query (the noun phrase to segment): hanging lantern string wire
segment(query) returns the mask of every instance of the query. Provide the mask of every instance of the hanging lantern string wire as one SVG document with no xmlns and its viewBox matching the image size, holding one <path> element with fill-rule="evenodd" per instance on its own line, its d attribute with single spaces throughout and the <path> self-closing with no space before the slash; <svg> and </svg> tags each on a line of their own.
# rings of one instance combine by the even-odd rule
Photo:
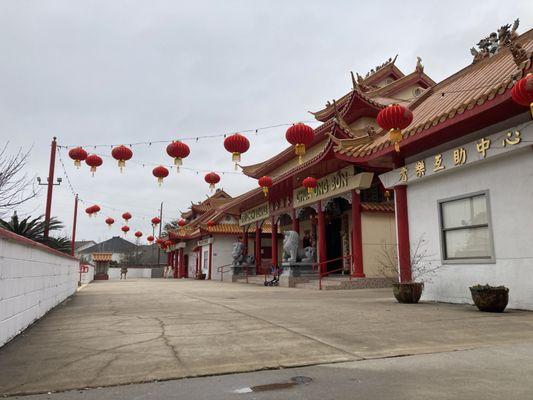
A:
<svg viewBox="0 0 533 400">
<path fill-rule="evenodd" d="M 61 149 L 58 149 L 58 158 L 63 171 L 63 175 L 67 182 L 67 184 L 71 192 L 74 196 L 78 194 L 78 201 L 83 204 L 93 204 L 97 203 L 102 206 L 113 211 L 120 213 L 124 212 L 124 209 L 120 209 L 100 202 L 86 200 L 80 197 L 78 193 L 74 188 L 72 184 L 71 180 L 69 176 L 61 154 Z M 143 220 L 151 220 L 152 216 L 145 214 L 136 213 L 136 217 L 137 217 Z"/>
<path fill-rule="evenodd" d="M 218 172 L 216 173 L 224 174 L 243 175 L 242 172 L 234 171 L 214 171 L 210 169 L 198 169 L 184 166 L 180 166 L 180 171 L 185 170 L 197 173 Z M 173 169 L 176 167 L 173 165 L 163 164 L 150 161 L 140 161 L 135 159 L 131 159 L 126 162 L 139 165 L 143 167 L 147 166 L 151 167 L 152 165 L 153 167 L 161 165 L 167 167 L 165 168 Z M 109 154 L 97 153 L 92 153 L 99 156 L 107 158 L 113 158 Z"/>
<path fill-rule="evenodd" d="M 208 134 L 196 136 L 179 138 L 180 137 L 170 140 L 157 140 L 137 142 L 125 142 L 117 144 L 97 144 L 75 145 L 57 145 L 66 149 L 80 146 L 81 147 L 93 148 L 102 147 L 109 147 L 111 148 L 123 144 L 129 146 L 129 147 L 141 145 L 148 145 L 164 143 L 170 143 L 174 140 L 187 141 L 197 141 L 201 139 L 205 139 L 226 137 L 237 132 L 241 133 L 253 133 L 257 134 L 263 131 L 275 128 L 284 127 L 294 125 L 294 123 L 283 123 L 279 124 L 271 125 L 257 128 L 243 130 L 222 134 L 219 133 L 215 134 Z M 316 120 L 307 120 L 305 121 L 298 121 L 304 123 L 323 123 Z"/>
</svg>

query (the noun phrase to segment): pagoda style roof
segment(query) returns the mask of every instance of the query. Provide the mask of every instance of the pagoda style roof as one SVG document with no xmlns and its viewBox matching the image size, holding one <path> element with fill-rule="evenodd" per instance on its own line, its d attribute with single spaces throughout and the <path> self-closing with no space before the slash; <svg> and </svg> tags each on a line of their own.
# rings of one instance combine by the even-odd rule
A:
<svg viewBox="0 0 533 400">
<path fill-rule="evenodd" d="M 401 144 L 402 148 L 408 148 L 409 144 L 440 130 L 439 142 L 432 141 L 434 145 L 451 139 L 442 135 L 443 127 L 460 122 L 473 113 L 485 111 L 488 107 L 484 103 L 502 103 L 510 99 L 510 91 L 515 81 L 521 78 L 531 69 L 532 63 L 533 41 L 533 30 L 529 30 L 517 38 L 513 45 L 502 49 L 494 56 L 479 60 L 456 73 L 426 91 L 420 96 L 407 105 L 413 113 L 413 121 L 403 132 L 404 138 Z M 364 162 L 386 154 L 394 154 L 394 149 L 387 133 L 380 131 L 370 143 L 352 145 L 342 140 L 337 141 L 334 151 L 339 158 L 353 162 Z M 483 120 L 488 124 L 494 123 L 490 118 L 499 118 L 492 113 Z"/>
</svg>

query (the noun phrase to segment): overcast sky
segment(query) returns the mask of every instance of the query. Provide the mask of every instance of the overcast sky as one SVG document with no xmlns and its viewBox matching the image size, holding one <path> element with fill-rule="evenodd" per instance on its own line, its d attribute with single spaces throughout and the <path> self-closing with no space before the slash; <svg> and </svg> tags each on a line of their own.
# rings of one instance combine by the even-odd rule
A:
<svg viewBox="0 0 533 400">
<path fill-rule="evenodd" d="M 176 139 L 214 133 L 221 134 L 276 124 L 311 119 L 307 111 L 321 109 L 327 100 L 341 96 L 351 89 L 350 70 L 363 74 L 398 53 L 397 66 L 406 73 L 413 72 L 417 56 L 422 56 L 425 72 L 437 82 L 472 62 L 469 50 L 480 38 L 520 16 L 520 34 L 532 27 L 533 9 L 530 1 L 371 1 L 201 1 L 52 1 L 0 0 L 0 142 L 10 141 L 10 150 L 33 148 L 28 174 L 46 178 L 48 168 L 49 146 L 54 134 L 62 145 L 109 144 Z M 179 210 L 186 210 L 191 201 L 203 200 L 209 192 L 202 173 L 173 171 L 160 189 L 149 167 L 129 163 L 121 175 L 115 161 L 107 157 L 93 179 L 85 165 L 77 171 L 65 151 L 61 153 L 73 186 L 83 200 L 101 205 L 103 214 L 96 219 L 88 219 L 81 204 L 77 239 L 103 240 L 119 233 L 121 212 L 132 212 L 131 230 L 151 231 L 149 219 L 157 214 L 160 202 L 164 202 L 164 219 L 177 218 Z M 201 170 L 232 171 L 231 156 L 224 150 L 221 138 L 188 142 L 192 152 L 183 165 Z M 245 165 L 261 161 L 286 147 L 284 127 L 249 135 L 251 148 L 242 158 Z M 64 221 L 70 234 L 74 198 L 65 181 L 55 190 L 52 213 Z M 172 164 L 163 144 L 132 147 L 137 162 Z M 219 185 L 234 196 L 256 186 L 257 182 L 242 175 L 224 174 Z M 45 189 L 37 200 L 25 206 L 21 213 L 44 214 Z M 108 214 L 118 221 L 110 231 L 103 221 Z M 85 149 L 108 154 L 109 148 Z M 55 170 L 64 177 L 59 159 Z"/>
</svg>

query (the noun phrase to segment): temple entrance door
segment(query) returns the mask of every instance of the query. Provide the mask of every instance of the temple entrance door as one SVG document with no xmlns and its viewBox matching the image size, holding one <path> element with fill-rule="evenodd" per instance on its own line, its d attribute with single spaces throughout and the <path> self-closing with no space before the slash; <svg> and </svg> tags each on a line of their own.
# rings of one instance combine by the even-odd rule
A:
<svg viewBox="0 0 533 400">
<path fill-rule="evenodd" d="M 328 260 L 333 260 L 342 257 L 342 239 L 341 237 L 342 221 L 340 216 L 330 216 L 328 221 L 326 225 L 326 236 L 327 256 Z M 330 262 L 327 265 L 327 271 L 337 270 L 342 267 L 342 261 L 340 258 L 339 260 Z"/>
</svg>

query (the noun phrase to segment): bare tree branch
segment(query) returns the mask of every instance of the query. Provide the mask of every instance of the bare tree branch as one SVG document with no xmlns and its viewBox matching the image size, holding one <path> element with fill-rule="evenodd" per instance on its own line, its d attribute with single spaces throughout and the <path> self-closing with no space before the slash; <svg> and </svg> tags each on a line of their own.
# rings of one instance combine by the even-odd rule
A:
<svg viewBox="0 0 533 400">
<path fill-rule="evenodd" d="M 427 241 L 422 234 L 412 245 L 410 250 L 411 256 L 411 272 L 413 281 L 431 282 L 432 277 L 441 266 L 434 263 L 434 254 L 430 254 L 427 248 Z M 382 276 L 390 279 L 396 282 L 400 273 L 396 246 L 387 245 L 383 245 L 377 257 L 378 270 Z"/>
<path fill-rule="evenodd" d="M 8 141 L 0 151 L 0 217 L 29 200 L 37 196 L 39 192 L 34 182 L 33 177 L 29 177 L 24 171 L 28 161 L 32 149 L 30 148 L 27 152 L 23 152 L 21 148 L 13 155 L 8 154 L 8 147 L 9 143 Z"/>
</svg>

